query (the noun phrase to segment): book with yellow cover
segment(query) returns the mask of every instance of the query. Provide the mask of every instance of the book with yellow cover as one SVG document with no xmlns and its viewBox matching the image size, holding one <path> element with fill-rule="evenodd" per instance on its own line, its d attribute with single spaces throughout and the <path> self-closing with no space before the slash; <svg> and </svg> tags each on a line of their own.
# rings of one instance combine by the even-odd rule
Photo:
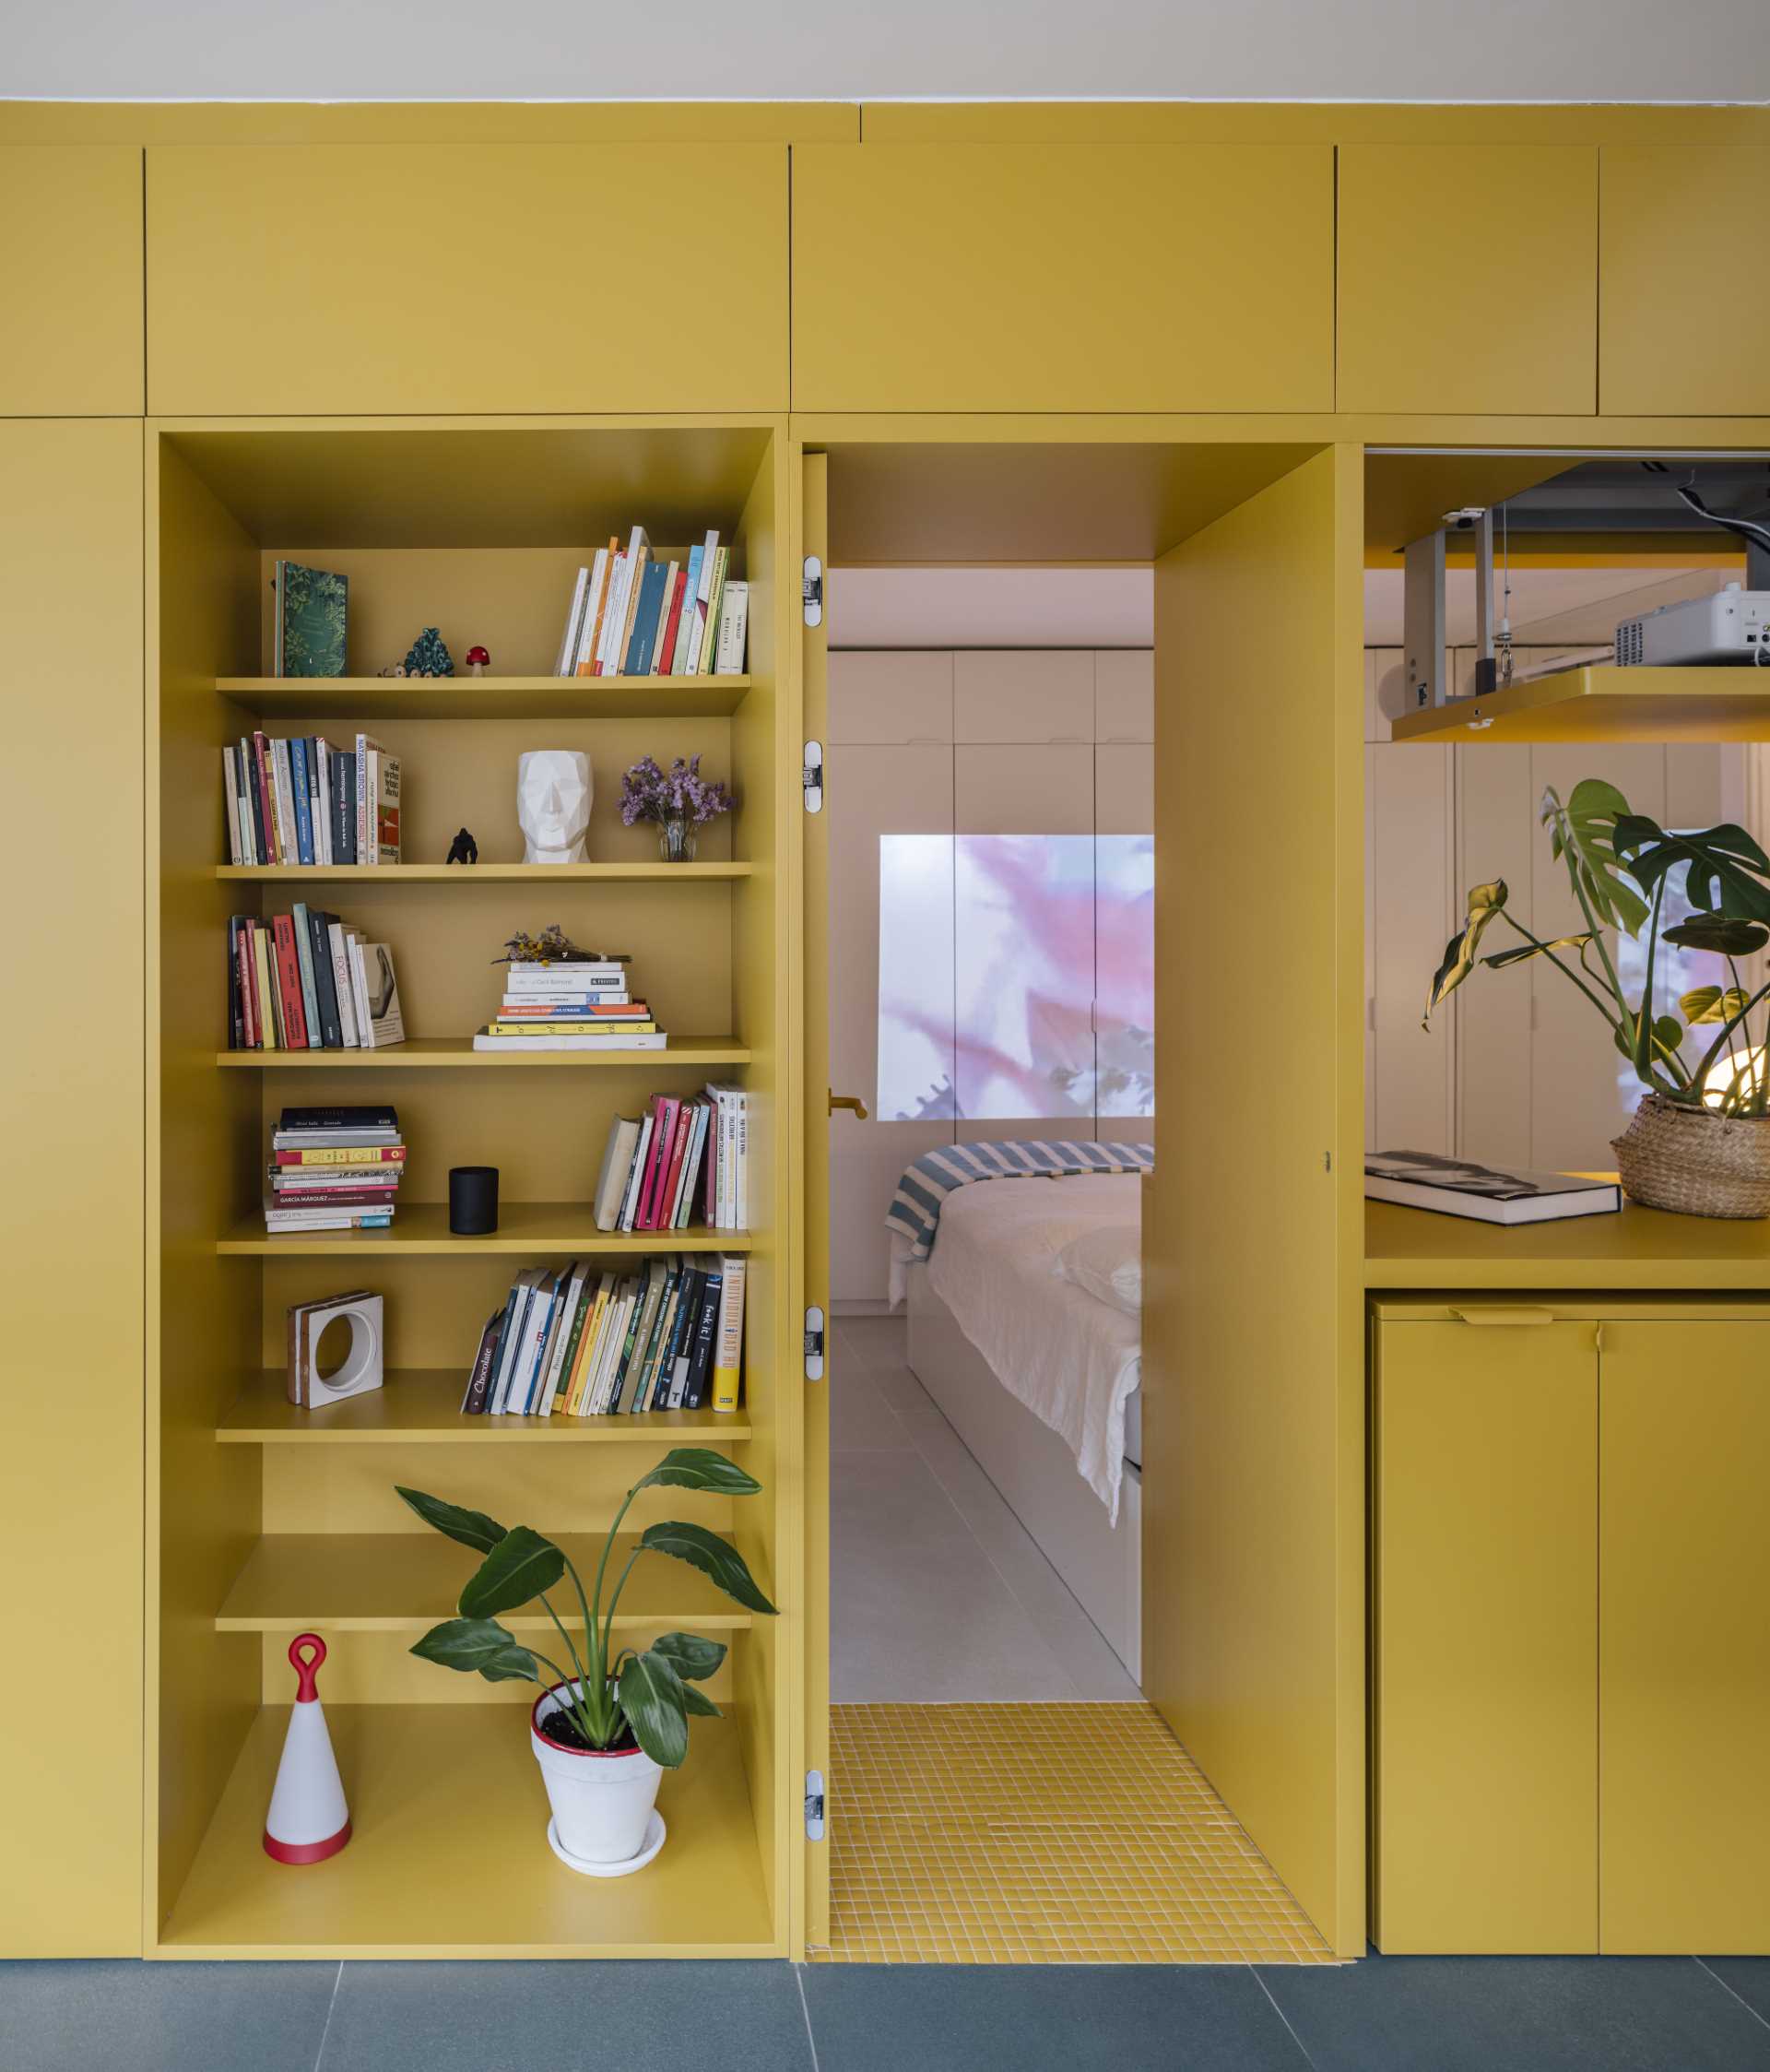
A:
<svg viewBox="0 0 1770 2072">
<path fill-rule="evenodd" d="M 721 1278 L 718 1317 L 713 1359 L 711 1405 L 715 1413 L 731 1413 L 738 1410 L 741 1385 L 746 1261 L 743 1254 L 720 1254 L 719 1261 Z"/>
</svg>

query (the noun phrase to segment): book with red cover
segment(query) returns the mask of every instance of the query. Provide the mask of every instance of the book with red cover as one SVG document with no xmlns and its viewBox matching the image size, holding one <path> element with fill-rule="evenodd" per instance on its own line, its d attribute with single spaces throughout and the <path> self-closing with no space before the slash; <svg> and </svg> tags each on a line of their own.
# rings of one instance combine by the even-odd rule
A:
<svg viewBox="0 0 1770 2072">
<path fill-rule="evenodd" d="M 396 1200 L 397 1188 L 389 1187 L 381 1189 L 326 1190 L 323 1189 L 278 1189 L 274 1191 L 274 1205 L 279 1208 L 329 1206 L 346 1202 L 350 1210 L 375 1203 L 391 1204 Z"/>
<path fill-rule="evenodd" d="M 664 1181 L 654 1207 L 653 1229 L 665 1229 L 671 1226 L 682 1165 L 692 1125 L 693 1110 L 691 1102 L 684 1101 L 679 1104 L 670 1156 L 665 1171 Z"/>
<path fill-rule="evenodd" d="M 398 1165 L 406 1160 L 407 1147 L 402 1144 L 344 1148 L 345 1154 L 341 1156 L 336 1149 L 308 1151 L 294 1149 L 276 1149 L 271 1155 L 278 1166 L 313 1166 L 324 1168 L 346 1170 L 381 1164 Z"/>
<path fill-rule="evenodd" d="M 667 603 L 667 617 L 663 645 L 656 665 L 656 674 L 670 675 L 679 629 L 687 582 L 686 568 L 678 568 L 673 593 Z"/>
<path fill-rule="evenodd" d="M 277 977 L 283 1006 L 284 1024 L 289 1048 L 309 1047 L 303 1007 L 303 991 L 292 918 L 290 915 L 276 915 L 272 923 L 277 953 Z"/>
<path fill-rule="evenodd" d="M 672 1096 L 658 1095 L 652 1096 L 655 1123 L 645 1180 L 635 1217 L 635 1229 L 653 1228 L 652 1215 L 674 1140 L 677 1111 L 680 1104 Z"/>
<path fill-rule="evenodd" d="M 249 922 L 237 921 L 231 924 L 235 939 L 235 977 L 242 1015 L 243 1048 L 261 1048 L 260 1035 L 257 1026 L 257 1000 L 251 959 L 252 929 Z"/>
</svg>

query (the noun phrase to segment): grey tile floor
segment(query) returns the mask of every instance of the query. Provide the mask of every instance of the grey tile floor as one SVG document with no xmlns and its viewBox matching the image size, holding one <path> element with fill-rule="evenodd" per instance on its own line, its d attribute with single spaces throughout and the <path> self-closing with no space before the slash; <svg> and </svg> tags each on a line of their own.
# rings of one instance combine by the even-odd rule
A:
<svg viewBox="0 0 1770 2072">
<path fill-rule="evenodd" d="M 0 1964 L 0 2065 L 7 2072 L 1768 2072 L 1770 2058 L 1770 1960 L 1371 1959 L 1350 1967 L 809 1967 L 716 1963 L 161 1964 L 92 1962 Z"/>
<path fill-rule="evenodd" d="M 906 1328 L 901 1318 L 837 1318 L 832 1366 L 832 1696 L 838 1703 L 1137 1699 L 1139 1691 L 1108 1645 L 904 1362 Z"/>
</svg>

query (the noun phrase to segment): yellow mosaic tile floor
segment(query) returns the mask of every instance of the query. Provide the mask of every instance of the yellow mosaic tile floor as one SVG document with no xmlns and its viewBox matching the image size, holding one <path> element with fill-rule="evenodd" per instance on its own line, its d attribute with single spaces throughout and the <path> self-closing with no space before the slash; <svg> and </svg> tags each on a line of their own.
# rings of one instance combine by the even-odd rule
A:
<svg viewBox="0 0 1770 2072">
<path fill-rule="evenodd" d="M 814 1956 L 832 1962 L 1333 1962 L 1330 1950 L 1150 1705 L 1089 1703 L 834 1706 L 831 1714 L 831 1944 Z"/>
</svg>

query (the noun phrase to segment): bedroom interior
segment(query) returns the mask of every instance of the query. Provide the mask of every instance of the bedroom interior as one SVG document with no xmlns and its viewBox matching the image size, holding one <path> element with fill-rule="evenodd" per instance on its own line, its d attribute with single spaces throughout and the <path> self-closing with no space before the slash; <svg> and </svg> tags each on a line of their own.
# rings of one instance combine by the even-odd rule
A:
<svg viewBox="0 0 1770 2072">
<path fill-rule="evenodd" d="M 754 108 L 410 110 L 384 136 L 361 110 L 0 110 L 1 245 L 41 292 L 0 347 L 4 605 L 20 682 L 8 815 L 142 1006 L 141 1036 L 23 1012 L 8 1027 L 8 1133 L 41 1187 L 11 1212 L 21 1356 L 61 1361 L 77 1259 L 89 1385 L 8 1394 L 6 1548 L 31 1599 L 73 1604 L 118 1675 L 115 1719 L 94 1723 L 18 1651 L 0 1713 L 23 1793 L 0 1955 L 195 1961 L 696 1959 L 843 1964 L 1213 1964 L 1351 1971 L 1368 1955 L 1657 1955 L 1768 1949 L 1761 1473 L 1766 1221 L 1652 1203 L 1516 1228 L 1366 1197 L 1371 1154 L 1612 1174 L 1640 1118 L 1752 1135 L 1752 1043 L 1706 1102 L 1715 1011 L 1764 983 L 1770 669 L 1617 657 L 1620 621 L 1770 584 L 1755 548 L 1696 521 L 1680 488 L 1750 517 L 1770 504 L 1770 396 L 1759 354 L 1609 287 L 1668 257 L 1660 194 L 1687 188 L 1739 225 L 1764 131 L 1722 112 L 882 107 Z M 600 1882 L 550 1850 L 517 1676 L 434 1677 L 412 1649 L 462 1606 L 467 1565 L 401 1506 L 409 1483 L 585 1545 L 619 1510 L 645 1440 L 706 1450 L 724 1483 L 643 1495 L 634 1520 L 733 1533 L 767 1607 L 719 1599 L 705 1572 L 636 1585 L 622 1628 L 723 1636 L 656 1864 Z M 622 1272 L 658 1243 L 592 1214 L 600 1145 L 654 1082 L 690 1097 L 714 1076 L 749 1095 L 754 1191 L 743 1224 L 682 1227 L 681 1251 L 746 1262 L 741 1400 L 640 1421 L 466 1416 L 455 1384 L 516 1254 Z M 409 762 L 408 858 L 337 895 L 396 945 L 408 1038 L 340 1058 L 229 1044 L 216 940 L 236 912 L 268 918 L 324 866 L 226 864 L 215 763 L 243 728 L 345 724 L 383 727 Z M 685 684 L 550 674 L 562 602 L 586 548 L 637 516 L 678 543 L 717 521 L 750 586 L 747 665 Z M 585 194 L 628 183 L 668 215 L 724 195 L 735 219 L 718 326 L 625 324 L 550 263 Z M 501 945 L 551 920 L 641 965 L 669 1048 L 545 1059 L 474 1048 Z M 261 1222 L 266 1134 L 313 1094 L 397 1105 L 411 1163 L 392 1227 L 273 1234 Z M 319 1629 L 353 1844 L 292 1878 L 261 1847 L 289 1717 L 290 1639 Z M 369 1406 L 291 1404 L 281 1387 L 287 1311 L 352 1284 L 384 1296 L 388 1385 Z M 288 553 L 349 574 L 356 653 L 336 681 L 277 676 L 266 574 Z M 619 814 L 622 766 L 702 752 L 738 799 L 682 865 Z M 585 862 L 518 864 L 512 780 L 539 735 L 596 765 Z M 1431 207 L 1449 177 L 1590 262 L 1500 331 L 1490 314 L 1533 253 L 1486 236 L 1452 261 Z M 476 297 L 414 357 L 388 287 L 466 254 Z M 454 613 L 497 667 L 442 683 L 388 673 L 410 634 Z M 1587 783 L 1652 828 L 1556 853 L 1541 803 Z M 1582 915 L 1625 863 L 1683 843 L 1642 929 Z M 454 1160 L 500 1169 L 500 1229 L 454 1229 L 444 1211 Z M 330 250 L 261 235 L 319 195 L 344 196 Z M 1443 625 L 1420 667 L 1417 573 L 1443 534 Z M 1090 250 L 1091 291 L 1053 290 L 1051 224 Z M 1469 514 L 1497 517 L 1495 607 L 1478 595 Z M 100 815 L 66 811 L 71 715 Z M 643 267 L 655 248 L 622 218 L 608 264 Z M 1125 219 L 1090 212 L 1109 160 Z"/>
</svg>

